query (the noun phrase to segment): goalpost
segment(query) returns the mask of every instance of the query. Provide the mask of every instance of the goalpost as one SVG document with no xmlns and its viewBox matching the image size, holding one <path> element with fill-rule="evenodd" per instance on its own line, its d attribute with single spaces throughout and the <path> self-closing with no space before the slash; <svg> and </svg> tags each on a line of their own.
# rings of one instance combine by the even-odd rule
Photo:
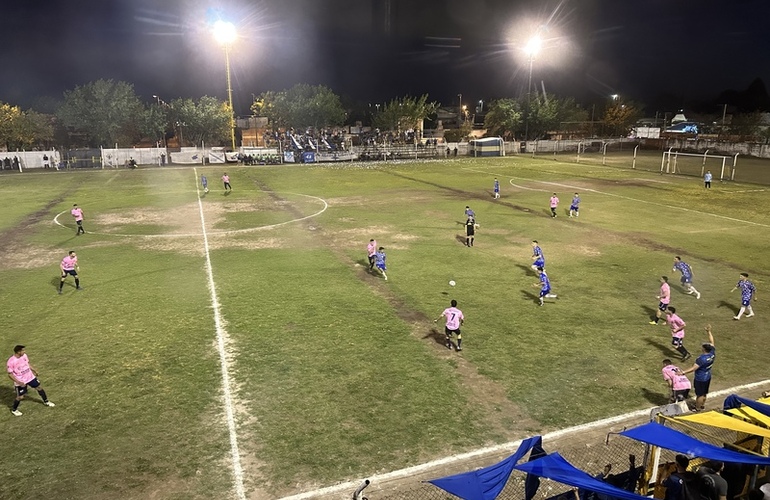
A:
<svg viewBox="0 0 770 500">
<path fill-rule="evenodd" d="M 726 162 L 732 157 L 721 155 L 709 155 L 707 150 L 704 154 L 696 153 L 687 153 L 670 150 L 663 152 L 660 169 L 660 173 L 688 175 L 703 177 L 706 171 L 711 171 L 715 179 L 724 180 L 734 180 L 737 155 L 733 157 L 731 165 Z"/>
</svg>

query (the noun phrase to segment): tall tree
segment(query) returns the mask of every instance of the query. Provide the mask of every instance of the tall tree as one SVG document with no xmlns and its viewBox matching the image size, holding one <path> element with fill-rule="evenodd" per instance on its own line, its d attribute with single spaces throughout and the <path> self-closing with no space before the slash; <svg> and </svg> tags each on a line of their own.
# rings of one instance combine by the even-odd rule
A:
<svg viewBox="0 0 770 500">
<path fill-rule="evenodd" d="M 509 140 L 515 137 L 516 132 L 522 128 L 523 120 L 523 116 L 521 107 L 518 100 L 507 98 L 490 101 L 484 124 L 488 135 L 497 136 L 501 136 Z"/>
<path fill-rule="evenodd" d="M 21 109 L 17 106 L 13 106 L 9 104 L 0 102 L 0 145 L 3 145 L 10 150 L 17 149 L 13 146 L 19 142 L 19 133 L 18 129 L 20 120 L 22 116 Z"/>
<path fill-rule="evenodd" d="M 613 100 L 604 113 L 603 119 L 605 127 L 605 134 L 609 134 L 613 136 L 627 136 L 638 119 L 641 115 L 641 111 L 639 107 L 632 102 L 622 102 L 619 100 Z"/>
<path fill-rule="evenodd" d="M 429 102 L 427 93 L 417 98 L 407 96 L 400 99 L 394 99 L 384 105 L 383 109 L 374 116 L 373 125 L 378 128 L 399 133 L 406 130 L 419 128 L 422 121 L 430 115 L 436 112 L 439 106 L 438 102 Z"/>
<path fill-rule="evenodd" d="M 291 88 L 279 92 L 269 91 L 261 94 L 252 106 L 252 111 L 257 115 L 267 117 L 274 127 L 302 129 L 309 127 L 317 128 L 341 125 L 345 119 L 345 111 L 338 96 L 325 86 L 312 86 L 308 84 L 298 84 Z"/>
<path fill-rule="evenodd" d="M 177 127 L 180 137 L 180 146 L 183 141 L 189 144 L 224 145 L 228 143 L 230 136 L 230 110 L 227 103 L 210 96 L 203 96 L 197 101 L 190 99 L 178 99 L 171 102 L 170 107 L 170 113 L 173 122 Z"/>
<path fill-rule="evenodd" d="M 142 105 L 135 93 L 132 85 L 125 82 L 109 80 L 98 80 L 64 93 L 64 102 L 57 112 L 57 116 L 63 125 L 70 131 L 74 141 L 90 146 L 111 146 L 116 143 L 126 146 L 134 144 L 139 138 L 140 133 L 138 124 L 141 123 Z"/>
</svg>

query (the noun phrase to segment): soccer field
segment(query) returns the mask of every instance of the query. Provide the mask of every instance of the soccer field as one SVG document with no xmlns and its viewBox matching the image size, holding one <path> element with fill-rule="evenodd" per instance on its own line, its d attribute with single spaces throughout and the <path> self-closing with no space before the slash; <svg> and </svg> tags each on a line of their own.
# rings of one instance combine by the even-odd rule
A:
<svg viewBox="0 0 770 500">
<path fill-rule="evenodd" d="M 741 296 L 729 293 L 741 272 L 749 272 L 762 301 L 770 271 L 767 191 L 752 184 L 717 183 L 707 192 L 699 179 L 544 158 L 509 157 L 412 163 L 247 167 L 158 168 L 2 175 L 0 337 L 7 360 L 15 344 L 23 344 L 55 408 L 44 407 L 35 392 L 19 406 L 24 416 L 2 415 L 0 498 L 276 498 L 558 428 L 667 402 L 660 371 L 662 358 L 676 359 L 668 327 L 647 324 L 656 309 L 660 275 L 669 275 L 676 312 L 687 322 L 685 345 L 697 354 L 706 323 L 712 323 L 718 351 L 712 390 L 766 379 L 764 348 L 768 313 L 759 301 L 755 317 L 733 321 Z M 462 353 L 443 346 L 443 324 L 433 322 L 454 298 L 465 315 Z M 533 238 L 541 242 L 556 299 L 537 306 L 537 277 L 530 269 Z M 58 296 L 59 263 L 69 249 L 78 251 L 82 292 L 69 279 Z M 366 245 L 371 237 L 386 249 L 389 281 L 367 271 Z M 702 299 L 684 294 L 672 265 L 674 254 L 691 264 Z M 480 226 L 473 249 L 464 246 L 464 206 L 474 209 Z M 84 209 L 86 234 L 78 237 L 70 211 L 74 202 Z M 566 217 L 573 192 L 582 197 L 579 219 Z M 557 219 L 551 219 L 547 201 L 555 191 L 561 200 Z M 6 378 L 0 396 L 7 409 L 13 402 L 13 387 Z M 219 180 L 226 169 L 234 190 L 225 196 Z M 492 199 L 493 178 L 501 180 L 501 200 Z M 199 190 L 200 174 L 208 176 L 210 193 Z"/>
</svg>

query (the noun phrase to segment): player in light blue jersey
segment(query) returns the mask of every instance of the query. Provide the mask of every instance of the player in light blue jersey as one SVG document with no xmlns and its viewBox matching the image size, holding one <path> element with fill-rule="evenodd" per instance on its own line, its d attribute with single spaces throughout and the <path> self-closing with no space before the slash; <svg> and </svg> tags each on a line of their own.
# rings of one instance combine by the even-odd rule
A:
<svg viewBox="0 0 770 500">
<path fill-rule="evenodd" d="M 532 240 L 533 253 L 532 258 L 533 262 L 531 266 L 532 270 L 537 272 L 539 268 L 545 269 L 545 262 L 543 253 L 541 249 L 537 240 Z"/>
<path fill-rule="evenodd" d="M 569 217 L 578 217 L 579 215 L 579 205 L 581 201 L 580 197 L 578 193 L 574 193 L 574 194 L 569 210 Z"/>
<path fill-rule="evenodd" d="M 693 279 L 692 269 L 689 264 L 681 260 L 681 256 L 675 256 L 673 267 L 673 271 L 677 271 L 681 272 L 682 276 L 680 279 L 681 283 L 690 295 L 695 294 L 698 300 L 701 296 L 700 292 L 695 289 L 692 283 Z"/>
<path fill-rule="evenodd" d="M 551 294 L 551 288 L 550 281 L 546 273 L 542 267 L 540 267 L 536 270 L 539 272 L 539 277 L 540 281 L 532 285 L 536 287 L 540 287 L 539 300 L 539 305 L 542 306 L 544 305 L 544 298 L 557 298 L 557 294 Z"/>
<path fill-rule="evenodd" d="M 375 267 L 383 276 L 386 282 L 388 278 L 385 272 L 387 268 L 386 267 L 386 256 L 384 247 L 380 247 L 375 254 Z"/>
<path fill-rule="evenodd" d="M 756 289 L 754 284 L 748 280 L 748 273 L 741 273 L 740 278 L 738 282 L 731 292 L 735 291 L 736 289 L 740 289 L 741 293 L 741 307 L 738 313 L 734 318 L 736 320 L 740 320 L 744 312 L 748 311 L 747 318 L 754 316 L 754 313 L 751 305 L 751 301 L 756 299 L 755 295 Z"/>
<path fill-rule="evenodd" d="M 495 178 L 493 187 L 494 191 L 494 198 L 499 200 L 500 196 L 500 186 L 499 182 L 497 178 Z"/>
</svg>

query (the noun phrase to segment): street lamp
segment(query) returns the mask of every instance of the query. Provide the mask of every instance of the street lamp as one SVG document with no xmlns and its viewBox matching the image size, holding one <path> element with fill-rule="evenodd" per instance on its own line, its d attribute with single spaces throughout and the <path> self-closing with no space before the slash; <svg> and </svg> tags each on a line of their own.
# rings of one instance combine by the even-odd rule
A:
<svg viewBox="0 0 770 500">
<path fill-rule="evenodd" d="M 528 42 L 524 49 L 529 58 L 529 70 L 527 94 L 527 114 L 525 120 L 525 135 L 524 139 L 528 140 L 528 130 L 529 116 L 531 109 L 531 91 L 532 83 L 533 63 L 535 55 L 538 53 L 542 45 L 542 38 L 536 33 Z"/>
<path fill-rule="evenodd" d="M 215 38 L 219 44 L 223 46 L 225 51 L 226 71 L 228 100 L 230 115 L 230 130 L 232 150 L 235 151 L 236 147 L 235 138 L 235 127 L 231 80 L 230 62 L 229 53 L 231 44 L 236 40 L 237 36 L 235 27 L 232 23 L 219 20 L 214 23 L 213 32 Z"/>
</svg>

